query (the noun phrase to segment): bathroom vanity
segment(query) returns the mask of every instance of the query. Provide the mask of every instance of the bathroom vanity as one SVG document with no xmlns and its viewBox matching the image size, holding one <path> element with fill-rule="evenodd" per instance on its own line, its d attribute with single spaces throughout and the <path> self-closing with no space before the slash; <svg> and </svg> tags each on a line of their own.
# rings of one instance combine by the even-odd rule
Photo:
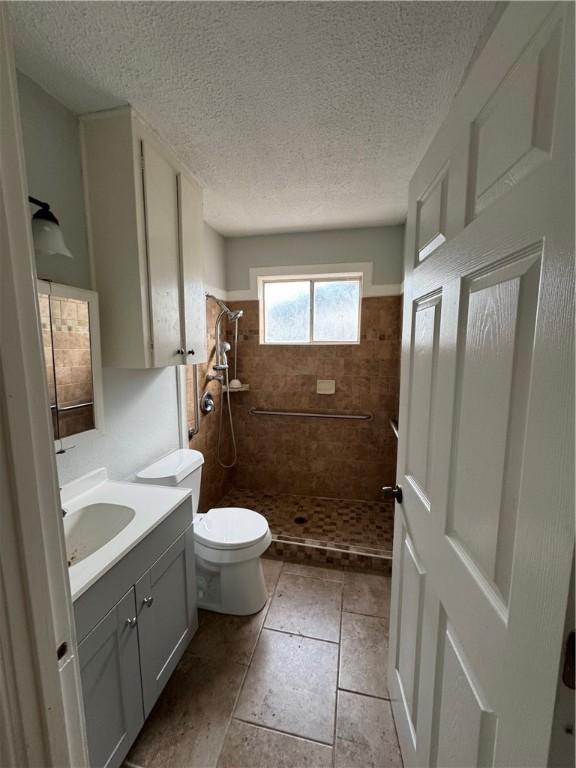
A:
<svg viewBox="0 0 576 768">
<path fill-rule="evenodd" d="M 105 469 L 100 469 L 62 488 L 62 498 L 71 588 L 75 616 L 91 768 L 120 766 L 154 704 L 197 628 L 196 590 L 192 518 L 193 514 L 191 490 L 108 481 Z"/>
</svg>

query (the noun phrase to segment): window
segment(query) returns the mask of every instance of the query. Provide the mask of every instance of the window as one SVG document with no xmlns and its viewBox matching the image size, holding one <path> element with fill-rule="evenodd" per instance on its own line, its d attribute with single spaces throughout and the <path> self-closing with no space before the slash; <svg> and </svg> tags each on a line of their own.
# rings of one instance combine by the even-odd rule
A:
<svg viewBox="0 0 576 768">
<path fill-rule="evenodd" d="M 260 341 L 264 344 L 357 344 L 360 340 L 361 275 L 333 275 L 320 277 L 260 278 L 260 307 L 261 322 Z"/>
</svg>

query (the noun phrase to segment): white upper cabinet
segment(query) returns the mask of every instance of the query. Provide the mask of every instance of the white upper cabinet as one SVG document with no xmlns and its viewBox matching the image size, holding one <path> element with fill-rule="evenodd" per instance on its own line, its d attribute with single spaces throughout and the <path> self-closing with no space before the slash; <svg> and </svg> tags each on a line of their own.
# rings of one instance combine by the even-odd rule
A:
<svg viewBox="0 0 576 768">
<path fill-rule="evenodd" d="M 181 330 L 187 364 L 207 361 L 206 313 L 205 309 L 206 303 L 204 292 L 203 273 L 204 268 L 202 256 L 203 252 L 202 190 L 187 177 L 181 173 L 178 177 L 179 223 L 180 227 L 181 303 L 183 310 Z"/>
<path fill-rule="evenodd" d="M 204 362 L 206 358 L 206 332 L 202 242 L 202 191 L 169 150 L 130 107 L 82 117 L 81 122 L 85 187 L 95 279 L 101 305 L 102 365 L 110 367 L 143 368 Z"/>
</svg>

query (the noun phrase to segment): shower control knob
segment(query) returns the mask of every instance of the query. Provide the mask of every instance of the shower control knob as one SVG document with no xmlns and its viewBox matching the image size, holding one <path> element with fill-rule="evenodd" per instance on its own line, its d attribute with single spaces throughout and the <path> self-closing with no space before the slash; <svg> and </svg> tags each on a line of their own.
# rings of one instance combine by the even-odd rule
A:
<svg viewBox="0 0 576 768">
<path fill-rule="evenodd" d="M 393 497 L 397 502 L 401 504 L 403 499 L 403 494 L 401 486 L 396 484 L 394 487 L 386 486 L 381 489 L 386 499 L 387 498 Z"/>
</svg>

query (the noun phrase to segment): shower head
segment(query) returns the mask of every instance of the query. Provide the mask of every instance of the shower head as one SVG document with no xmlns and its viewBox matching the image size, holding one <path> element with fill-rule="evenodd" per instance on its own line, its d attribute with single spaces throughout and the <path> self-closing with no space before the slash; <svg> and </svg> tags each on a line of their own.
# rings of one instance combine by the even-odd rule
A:
<svg viewBox="0 0 576 768">
<path fill-rule="evenodd" d="M 206 298 L 214 300 L 218 305 L 223 313 L 226 313 L 228 320 L 233 321 L 240 319 L 243 315 L 243 310 L 232 310 L 221 300 L 212 294 L 206 292 Z"/>
</svg>

